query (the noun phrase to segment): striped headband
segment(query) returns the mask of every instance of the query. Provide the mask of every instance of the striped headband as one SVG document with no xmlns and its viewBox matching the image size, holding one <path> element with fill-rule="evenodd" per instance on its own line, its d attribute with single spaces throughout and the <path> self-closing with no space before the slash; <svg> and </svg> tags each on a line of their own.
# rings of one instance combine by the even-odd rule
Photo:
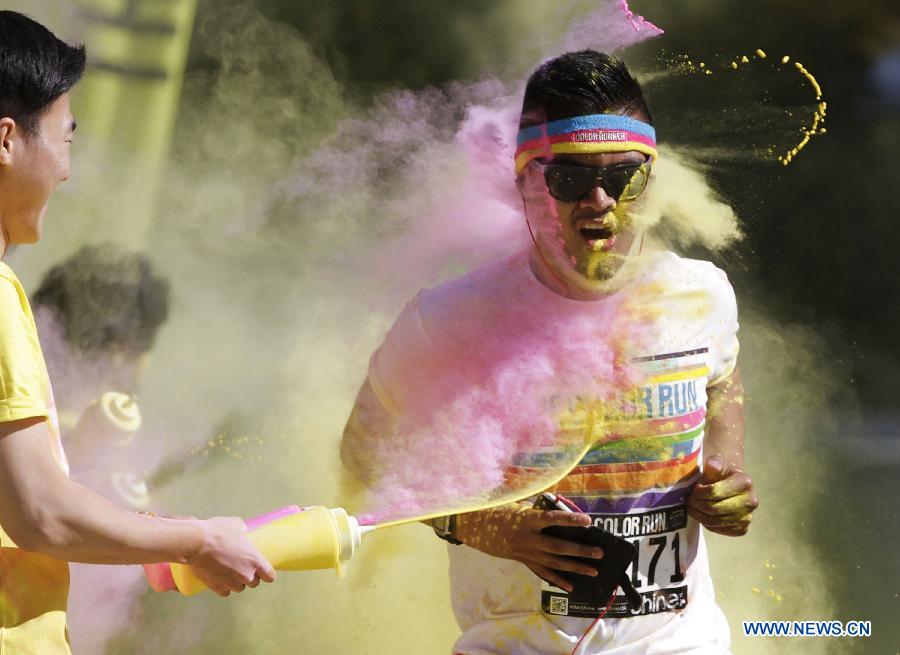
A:
<svg viewBox="0 0 900 655">
<path fill-rule="evenodd" d="M 634 150 L 647 155 L 654 161 L 657 157 L 655 130 L 651 125 L 624 115 L 604 114 L 595 114 L 564 119 L 521 129 L 518 134 L 515 161 L 516 174 L 520 173 L 531 160 L 556 154 L 588 154 Z"/>
</svg>

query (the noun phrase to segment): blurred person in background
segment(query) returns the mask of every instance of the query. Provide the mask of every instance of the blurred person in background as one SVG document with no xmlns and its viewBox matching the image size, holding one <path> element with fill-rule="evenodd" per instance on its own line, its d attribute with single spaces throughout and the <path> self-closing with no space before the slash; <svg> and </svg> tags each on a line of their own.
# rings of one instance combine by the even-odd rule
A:
<svg viewBox="0 0 900 655">
<path fill-rule="evenodd" d="M 162 452 L 159 439 L 147 439 L 137 399 L 142 374 L 146 370 L 158 332 L 169 316 L 170 282 L 157 274 L 146 254 L 129 252 L 114 244 L 106 243 L 83 247 L 45 273 L 31 299 L 38 333 L 55 393 L 63 443 L 70 466 L 70 477 L 112 501 L 140 512 L 153 509 L 147 478 Z M 68 633 L 74 651 L 83 655 L 102 653 L 108 639 L 121 630 L 121 615 L 135 617 L 140 608 L 135 602 L 148 589 L 141 567 L 111 567 L 83 564 L 70 565 L 70 601 L 68 607 Z"/>
<path fill-rule="evenodd" d="M 67 561 L 106 564 L 180 562 L 189 564 L 209 587 L 222 596 L 274 578 L 274 570 L 247 539 L 243 522 L 234 516 L 191 521 L 139 515 L 121 508 L 69 478 L 50 382 L 28 298 L 13 270 L 0 261 L 0 526 L 0 599 L 0 646 L 4 653 L 69 653 L 65 614 L 69 580 Z M 76 125 L 69 106 L 69 92 L 81 77 L 85 66 L 85 48 L 67 45 L 41 25 L 18 12 L 0 11 L 0 258 L 14 245 L 39 242 L 48 201 L 56 186 L 69 178 L 69 151 Z"/>
<path fill-rule="evenodd" d="M 147 366 L 156 337 L 169 314 L 169 281 L 156 274 L 147 255 L 127 252 L 112 243 L 83 247 L 47 272 L 31 298 L 37 328 L 55 393 L 64 447 L 70 466 L 71 477 L 114 501 L 145 511 L 149 504 L 149 497 L 144 478 L 148 472 L 145 465 L 153 458 L 148 445 L 136 442 L 135 437 L 142 424 L 137 398 L 141 377 Z"/>
</svg>

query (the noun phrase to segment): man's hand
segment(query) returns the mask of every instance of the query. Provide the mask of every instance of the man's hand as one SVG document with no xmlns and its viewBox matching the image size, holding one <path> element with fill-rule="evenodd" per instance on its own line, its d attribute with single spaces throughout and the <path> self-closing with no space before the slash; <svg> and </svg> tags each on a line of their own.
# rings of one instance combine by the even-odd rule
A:
<svg viewBox="0 0 900 655">
<path fill-rule="evenodd" d="M 196 576 L 214 592 L 221 596 L 226 596 L 231 592 L 239 593 L 247 587 L 256 587 L 260 581 L 272 582 L 275 578 L 275 570 L 246 537 L 246 526 L 239 517 L 215 517 L 198 522 L 204 532 L 204 545 L 187 563 Z"/>
<path fill-rule="evenodd" d="M 457 516 L 457 528 L 455 536 L 465 544 L 487 554 L 520 562 L 544 580 L 567 591 L 572 591 L 572 584 L 559 573 L 565 571 L 593 577 L 597 575 L 597 569 L 571 558 L 576 557 L 598 559 L 603 557 L 602 549 L 549 536 L 541 533 L 542 529 L 551 526 L 590 526 L 591 520 L 587 514 L 538 510 L 518 503 L 493 509 L 463 514 Z"/>
<path fill-rule="evenodd" d="M 688 501 L 688 513 L 710 531 L 727 536 L 742 536 L 747 533 L 752 517 L 752 513 L 758 506 L 758 500 L 751 477 L 735 466 L 726 466 L 720 457 L 713 455 L 706 460 L 700 481 L 695 487 Z"/>
</svg>

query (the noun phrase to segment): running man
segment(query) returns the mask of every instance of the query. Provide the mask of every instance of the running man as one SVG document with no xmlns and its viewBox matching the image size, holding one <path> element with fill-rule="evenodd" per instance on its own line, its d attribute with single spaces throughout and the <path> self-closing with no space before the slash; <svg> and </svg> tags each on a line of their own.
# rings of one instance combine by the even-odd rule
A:
<svg viewBox="0 0 900 655">
<path fill-rule="evenodd" d="M 608 431 L 554 491 L 572 501 L 580 512 L 535 509 L 527 502 L 434 520 L 435 533 L 449 542 L 452 605 L 462 632 L 453 652 L 463 655 L 506 653 L 537 655 L 570 653 L 595 620 L 593 636 L 578 647 L 579 652 L 628 654 L 727 653 L 730 647 L 728 624 L 716 603 L 701 526 L 727 536 L 745 535 L 757 500 L 751 479 L 743 470 L 743 391 L 737 366 L 738 326 L 735 296 L 725 274 L 709 262 L 686 259 L 649 243 L 636 216 L 658 152 L 651 114 L 638 83 L 619 59 L 592 50 L 564 54 L 541 65 L 530 77 L 524 94 L 515 169 L 533 245 L 526 251 L 419 294 L 408 304 L 375 354 L 343 437 L 342 456 L 348 468 L 367 480 L 366 440 L 389 428 L 416 400 L 419 370 L 439 371 L 437 363 L 477 356 L 479 339 L 522 336 L 493 334 L 514 325 L 537 330 L 543 326 L 514 318 L 524 308 L 546 308 L 546 322 L 566 316 L 607 325 L 610 312 L 623 314 L 625 333 L 599 333 L 591 337 L 619 353 L 640 380 L 612 406 L 573 396 L 565 423 L 569 428 L 600 420 Z M 637 558 L 627 575 L 638 595 L 574 593 L 574 581 L 604 570 L 603 550 L 542 534 L 549 526 L 594 524 L 636 545 Z M 571 332 L 583 339 L 583 328 Z"/>
</svg>

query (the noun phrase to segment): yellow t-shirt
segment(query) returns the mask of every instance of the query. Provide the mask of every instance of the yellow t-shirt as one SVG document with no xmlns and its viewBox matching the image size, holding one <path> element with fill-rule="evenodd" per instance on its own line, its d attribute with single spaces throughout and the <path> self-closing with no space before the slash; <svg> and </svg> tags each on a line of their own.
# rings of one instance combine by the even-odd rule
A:
<svg viewBox="0 0 900 655">
<path fill-rule="evenodd" d="M 0 526 L 0 655 L 70 655 L 66 629 L 66 610 L 69 580 L 68 563 L 45 556 L 20 550 Z M 64 472 L 68 473 L 68 466 L 61 445 L 53 396 L 32 313 L 25 293 L 17 277 L 7 265 L 0 261 L 0 423 L 34 417 L 46 417 L 48 426 L 55 439 L 54 456 Z"/>
</svg>

